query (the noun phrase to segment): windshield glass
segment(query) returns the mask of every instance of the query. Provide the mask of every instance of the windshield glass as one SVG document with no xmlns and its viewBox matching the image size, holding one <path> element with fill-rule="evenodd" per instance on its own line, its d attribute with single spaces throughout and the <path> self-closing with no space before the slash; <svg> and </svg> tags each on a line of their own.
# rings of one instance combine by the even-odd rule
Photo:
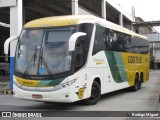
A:
<svg viewBox="0 0 160 120">
<path fill-rule="evenodd" d="M 64 27 L 66 28 L 41 29 L 31 30 L 27 29 L 22 31 L 18 45 L 16 53 L 16 58 L 15 71 L 21 73 L 28 75 L 45 75 L 56 74 L 69 71 L 71 68 L 71 55 L 68 49 L 69 48 L 68 44 L 70 36 L 75 32 L 75 28 L 73 27 Z"/>
</svg>

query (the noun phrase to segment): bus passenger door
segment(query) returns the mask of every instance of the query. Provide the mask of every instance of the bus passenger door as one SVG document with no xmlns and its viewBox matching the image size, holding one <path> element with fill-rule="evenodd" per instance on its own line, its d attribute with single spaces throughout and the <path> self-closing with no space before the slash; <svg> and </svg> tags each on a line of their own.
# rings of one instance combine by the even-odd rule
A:
<svg viewBox="0 0 160 120">
<path fill-rule="evenodd" d="M 79 40 L 78 39 L 75 47 L 75 54 L 74 65 L 74 69 L 75 75 L 74 75 L 77 79 L 76 93 L 79 100 L 80 99 L 86 98 L 87 94 L 87 82 L 88 78 L 87 69 L 85 67 L 85 61 L 86 63 L 85 56 L 85 48 L 84 41 L 83 37 L 80 37 Z"/>
</svg>

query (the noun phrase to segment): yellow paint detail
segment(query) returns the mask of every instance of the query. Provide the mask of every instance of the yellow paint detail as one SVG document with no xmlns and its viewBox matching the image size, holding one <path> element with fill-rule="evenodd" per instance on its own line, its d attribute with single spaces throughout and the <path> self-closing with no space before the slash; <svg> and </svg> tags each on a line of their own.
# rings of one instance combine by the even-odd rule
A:
<svg viewBox="0 0 160 120">
<path fill-rule="evenodd" d="M 2 90 L 1 93 L 5 95 L 12 95 L 13 93 L 13 91 L 11 90 Z"/>
<path fill-rule="evenodd" d="M 96 65 L 104 64 L 104 62 L 96 62 Z"/>
<path fill-rule="evenodd" d="M 138 73 L 140 77 L 140 73 L 143 72 L 144 76 L 143 74 L 143 78 L 145 83 L 149 78 L 149 60 L 150 62 L 149 58 L 150 59 L 149 55 L 151 54 L 147 53 L 149 54 L 140 54 L 126 53 L 122 53 L 122 57 L 124 61 L 125 66 L 127 75 L 129 80 L 128 82 L 130 86 L 133 86 L 134 85 L 135 77 L 136 73 Z"/>
<path fill-rule="evenodd" d="M 30 80 L 17 77 L 15 77 L 16 81 L 21 85 L 30 87 L 34 87 L 41 81 L 39 80 Z"/>
<path fill-rule="evenodd" d="M 78 98 L 81 99 L 83 98 L 84 94 L 84 92 L 86 88 L 80 88 L 78 92 Z"/>
<path fill-rule="evenodd" d="M 35 27 L 33 28 L 38 27 L 46 27 L 61 26 L 65 26 L 78 24 L 81 20 L 91 20 L 95 17 L 91 16 L 85 15 L 76 15 L 78 16 L 74 15 L 70 15 L 66 16 L 60 16 L 48 17 L 35 20 L 32 21 L 27 23 L 24 27 L 25 28 L 30 28 Z"/>
<path fill-rule="evenodd" d="M 104 64 L 104 62 L 105 64 L 104 59 L 95 59 L 93 60 L 96 64 L 97 65 Z"/>
</svg>

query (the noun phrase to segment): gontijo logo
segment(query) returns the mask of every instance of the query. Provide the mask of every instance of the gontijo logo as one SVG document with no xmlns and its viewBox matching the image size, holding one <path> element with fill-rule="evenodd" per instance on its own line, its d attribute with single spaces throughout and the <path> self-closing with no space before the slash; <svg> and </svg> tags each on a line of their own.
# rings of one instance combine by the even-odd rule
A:
<svg viewBox="0 0 160 120">
<path fill-rule="evenodd" d="M 85 88 L 81 88 L 78 90 L 79 91 L 75 93 L 77 94 L 79 99 L 82 99 L 84 95 L 84 92 L 86 88 L 84 87 Z"/>
<path fill-rule="evenodd" d="M 134 56 L 128 56 L 128 63 L 142 63 L 142 57 Z"/>
</svg>

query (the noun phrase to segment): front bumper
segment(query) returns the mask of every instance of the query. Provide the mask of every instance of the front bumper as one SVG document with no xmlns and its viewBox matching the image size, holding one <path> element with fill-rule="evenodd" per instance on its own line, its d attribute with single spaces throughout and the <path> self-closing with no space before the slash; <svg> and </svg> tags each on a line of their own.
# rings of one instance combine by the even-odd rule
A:
<svg viewBox="0 0 160 120">
<path fill-rule="evenodd" d="M 21 89 L 14 85 L 13 88 L 14 96 L 19 99 L 29 100 L 36 101 L 51 102 L 56 102 L 71 103 L 75 101 L 78 101 L 79 100 L 75 92 L 72 91 L 76 91 L 72 89 L 74 89 L 74 86 L 70 86 L 56 91 L 50 92 L 44 92 L 30 91 L 26 91 Z M 42 98 L 33 98 L 32 95 L 35 94 L 42 95 Z"/>
</svg>

